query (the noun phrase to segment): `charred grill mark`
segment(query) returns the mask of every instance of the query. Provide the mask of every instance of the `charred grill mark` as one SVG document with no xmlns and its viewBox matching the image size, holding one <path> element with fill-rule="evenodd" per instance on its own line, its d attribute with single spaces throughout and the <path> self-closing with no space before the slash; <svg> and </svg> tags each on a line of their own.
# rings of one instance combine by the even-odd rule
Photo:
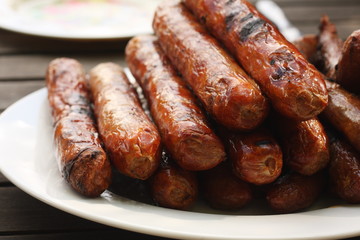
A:
<svg viewBox="0 0 360 240">
<path fill-rule="evenodd" d="M 91 148 L 84 148 L 72 159 L 69 161 L 67 163 L 64 167 L 62 173 L 65 179 L 68 181 L 70 177 L 72 170 L 73 167 L 75 163 L 84 159 L 88 157 L 90 157 L 91 161 L 88 162 L 94 162 L 98 155 L 102 154 L 101 153 L 100 151 L 96 150 L 91 151 L 90 156 L 88 155 L 83 156 L 83 153 L 87 151 L 87 150 L 91 150 Z"/>
<path fill-rule="evenodd" d="M 257 19 L 248 23 L 243 27 L 242 28 L 239 33 L 240 41 L 245 42 L 252 33 L 253 33 L 266 23 L 263 19 Z"/>
<path fill-rule="evenodd" d="M 241 24 L 242 23 L 252 18 L 253 18 L 254 15 L 251 13 L 248 14 L 244 17 L 240 19 Z"/>
<path fill-rule="evenodd" d="M 227 31 L 229 31 L 233 25 L 236 20 L 236 19 L 240 14 L 242 10 L 243 9 L 231 9 L 227 14 L 225 18 L 225 22 Z M 239 19 L 240 23 L 246 22 L 247 21 L 252 18 L 253 18 L 254 15 L 251 13 L 250 13 L 246 15 L 246 16 Z"/>
<path fill-rule="evenodd" d="M 200 17 L 200 21 L 202 24 L 206 24 L 206 20 L 207 22 L 206 17 L 207 16 L 202 16 Z"/>
<path fill-rule="evenodd" d="M 287 70 L 286 69 L 282 67 L 277 67 L 275 71 L 271 76 L 273 80 L 278 80 L 282 78 L 285 74 Z"/>
<path fill-rule="evenodd" d="M 89 101 L 87 97 L 81 94 L 80 93 L 78 97 L 79 99 L 79 104 L 83 104 L 88 105 L 89 103 Z"/>
<path fill-rule="evenodd" d="M 225 18 L 226 30 L 229 31 L 233 25 L 234 21 L 236 17 L 239 13 L 239 11 L 233 11 L 229 13 Z"/>
<path fill-rule="evenodd" d="M 295 59 L 293 55 L 289 50 L 282 47 L 273 52 L 269 57 L 270 58 L 270 62 L 269 62 L 272 67 L 274 71 L 271 76 L 272 79 L 276 81 L 280 79 L 286 74 L 291 75 L 291 73 L 295 70 L 291 67 L 291 63 L 295 63 Z"/>
<path fill-rule="evenodd" d="M 66 103 L 64 104 L 75 105 L 88 105 L 89 103 L 89 101 L 86 96 L 85 97 L 83 93 L 74 93 L 69 96 L 64 96 L 68 98 L 62 102 Z"/>
<path fill-rule="evenodd" d="M 236 1 L 234 0 L 228 0 L 228 2 L 227 0 L 225 4 L 227 5 L 230 5 Z"/>
<path fill-rule="evenodd" d="M 77 113 L 75 114 L 85 115 L 92 119 L 94 119 L 94 117 L 93 113 L 91 109 L 87 107 L 80 106 L 78 107 L 72 107 L 71 109 L 71 113 Z"/>
<path fill-rule="evenodd" d="M 259 140 L 261 141 L 257 141 L 255 144 L 258 146 L 268 145 L 272 143 L 268 140 Z"/>
</svg>

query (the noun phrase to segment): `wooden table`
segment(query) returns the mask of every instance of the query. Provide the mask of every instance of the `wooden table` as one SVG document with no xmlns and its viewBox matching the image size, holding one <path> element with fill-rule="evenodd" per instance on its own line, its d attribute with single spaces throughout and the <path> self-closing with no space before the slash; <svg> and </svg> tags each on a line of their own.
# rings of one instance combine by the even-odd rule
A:
<svg viewBox="0 0 360 240">
<path fill-rule="evenodd" d="M 0 29 L 0 113 L 15 101 L 36 90 L 44 87 L 44 73 L 49 61 L 55 58 L 64 56 L 78 59 L 84 64 L 86 71 L 97 64 L 103 62 L 111 61 L 125 66 L 124 57 L 124 50 L 127 40 L 87 42 L 50 39 L 24 35 Z M 76 217 L 49 206 L 28 195 L 11 183 L 0 172 L 0 240 L 9 239 L 89 239 L 112 239 L 116 238 L 127 239 L 159 239 L 159 238 L 126 231 L 105 226 Z M 346 38 L 352 31 L 360 27 L 360 0 L 277 0 L 293 24 L 304 33 L 316 33 L 320 17 L 324 14 L 328 14 L 333 22 L 338 26 L 338 30 L 342 38 Z"/>
</svg>

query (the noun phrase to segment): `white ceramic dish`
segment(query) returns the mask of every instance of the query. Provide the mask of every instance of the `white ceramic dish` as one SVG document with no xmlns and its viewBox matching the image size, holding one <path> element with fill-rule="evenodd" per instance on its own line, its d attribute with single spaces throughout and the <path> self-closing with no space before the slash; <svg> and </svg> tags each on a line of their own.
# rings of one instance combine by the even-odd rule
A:
<svg viewBox="0 0 360 240">
<path fill-rule="evenodd" d="M 0 0 L 0 27 L 10 30 L 22 33 L 47 37 L 70 39 L 79 39 L 83 40 L 128 38 L 140 34 L 152 33 L 151 25 L 152 21 L 153 13 L 157 5 L 161 0 L 57 0 Z"/>
<path fill-rule="evenodd" d="M 119 196 L 107 191 L 96 199 L 87 199 L 73 192 L 60 176 L 53 153 L 52 138 L 52 128 L 48 104 L 46 98 L 46 89 L 41 89 L 20 100 L 7 109 L 0 117 L 0 170 L 7 178 L 24 191 L 50 205 L 67 212 L 96 222 L 119 228 L 149 234 L 173 238 L 189 239 L 325 239 L 347 237 L 360 235 L 360 205 L 336 205 L 322 200 L 311 210 L 294 214 L 272 215 L 257 205 L 236 213 L 229 214 L 212 211 L 199 203 L 192 212 L 167 209 L 141 203 Z"/>
</svg>

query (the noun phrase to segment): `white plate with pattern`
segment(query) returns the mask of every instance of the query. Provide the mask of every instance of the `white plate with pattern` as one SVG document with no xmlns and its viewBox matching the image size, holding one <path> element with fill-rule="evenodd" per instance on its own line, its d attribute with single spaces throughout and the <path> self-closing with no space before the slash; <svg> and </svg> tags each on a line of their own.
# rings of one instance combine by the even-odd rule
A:
<svg viewBox="0 0 360 240">
<path fill-rule="evenodd" d="M 65 0 L 0 0 L 0 27 L 17 32 L 46 37 L 69 39 L 89 40 L 94 39 L 107 39 L 128 38 L 140 34 L 152 33 L 152 29 L 151 25 L 154 11 L 160 0 Z"/>
</svg>

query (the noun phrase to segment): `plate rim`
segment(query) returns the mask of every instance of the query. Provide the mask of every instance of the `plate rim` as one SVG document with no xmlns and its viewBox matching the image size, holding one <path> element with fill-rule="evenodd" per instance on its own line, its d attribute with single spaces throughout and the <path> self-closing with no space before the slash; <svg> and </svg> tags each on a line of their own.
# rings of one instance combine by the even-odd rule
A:
<svg viewBox="0 0 360 240">
<path fill-rule="evenodd" d="M 251 236 L 247 235 L 241 236 L 225 236 L 222 234 L 214 236 L 205 233 L 197 232 L 183 232 L 172 229 L 165 228 L 161 228 L 159 224 L 155 229 L 153 225 L 144 226 L 144 224 L 134 224 L 134 222 L 128 222 L 123 219 L 120 221 L 114 222 L 114 220 L 103 216 L 99 217 L 89 213 L 85 213 L 81 210 L 77 210 L 74 206 L 65 205 L 62 201 L 47 197 L 40 193 L 28 188 L 24 183 L 20 182 L 14 175 L 14 173 L 7 172 L 4 166 L 5 160 L 0 160 L 0 170 L 5 177 L 6 177 L 22 190 L 35 198 L 49 205 L 76 216 L 113 227 L 141 233 L 164 237 L 196 239 L 259 239 L 286 239 L 290 236 L 268 236 L 265 238 L 257 236 Z M 275 216 L 284 220 L 290 216 L 294 216 L 307 220 L 312 219 L 306 212 L 289 214 L 267 215 L 252 216 L 242 215 L 238 216 L 234 215 L 229 215 L 189 212 L 164 208 L 136 202 L 132 200 L 130 200 L 136 203 L 135 209 L 138 207 L 147 210 L 149 214 L 159 213 L 161 218 L 162 216 L 168 217 L 173 214 L 184 217 L 194 216 L 200 219 L 208 217 L 219 217 L 227 219 L 238 219 L 245 218 L 245 220 L 255 221 L 258 219 L 272 220 Z M 34 101 L 43 102 L 46 95 L 46 88 L 42 88 L 20 99 L 6 109 L 0 116 L 0 128 L 7 116 L 14 112 L 18 111 L 22 105 L 33 100 Z M 291 239 L 307 239 L 311 238 L 324 239 L 344 237 L 351 237 L 360 235 L 360 226 L 359 228 L 344 232 L 339 231 L 335 234 L 331 234 L 331 235 L 324 233 L 293 238 L 291 235 Z M 80 202 L 80 204 L 92 204 L 92 202 L 96 200 L 82 198 L 77 195 Z M 40 111 L 41 106 L 35 105 L 32 107 L 38 110 L 34 111 Z M 320 213 L 320 219 L 327 220 L 326 215 L 322 216 Z M 351 205 L 350 208 L 359 207 L 360 205 Z M 360 220 L 360 215 L 355 219 Z M 344 216 L 341 220 L 347 220 Z M 311 212 L 313 213 L 319 210 L 316 210 Z M 127 209 L 121 209 L 127 211 Z"/>
</svg>

